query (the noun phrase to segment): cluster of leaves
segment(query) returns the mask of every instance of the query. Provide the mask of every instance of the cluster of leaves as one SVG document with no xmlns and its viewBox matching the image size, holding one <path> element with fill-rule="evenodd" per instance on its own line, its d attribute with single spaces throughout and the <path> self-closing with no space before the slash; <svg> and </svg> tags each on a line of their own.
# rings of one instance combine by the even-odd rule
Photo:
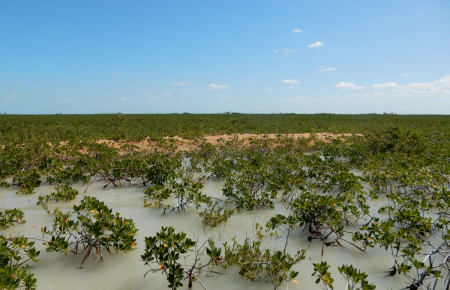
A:
<svg viewBox="0 0 450 290">
<path fill-rule="evenodd" d="M 219 273 L 212 268 L 215 266 L 222 265 L 222 267 L 237 266 L 239 270 L 239 274 L 247 279 L 254 281 L 264 279 L 268 282 L 277 290 L 283 281 L 289 281 L 294 279 L 299 273 L 290 269 L 295 265 L 305 259 L 304 250 L 297 252 L 293 257 L 280 251 L 262 250 L 260 247 L 261 242 L 252 242 L 246 238 L 243 244 L 239 244 L 234 238 L 232 246 L 224 243 L 224 253 L 222 256 L 222 249 L 215 246 L 214 241 L 210 239 L 202 245 L 198 247 L 198 243 L 186 237 L 186 234 L 182 232 L 177 233 L 173 227 L 163 228 L 155 236 L 145 237 L 146 246 L 145 251 L 141 258 L 150 269 L 145 275 L 150 272 L 161 272 L 166 276 L 169 283 L 168 287 L 174 289 L 183 286 L 183 281 L 187 279 L 189 288 L 192 287 L 193 282 L 198 282 L 206 289 L 205 285 L 199 278 L 200 272 Z M 187 260 L 188 254 L 194 247 L 192 263 L 188 264 L 181 262 Z M 204 264 L 201 263 L 200 254 L 207 253 L 207 259 Z"/>
<path fill-rule="evenodd" d="M 43 196 L 39 196 L 38 199 L 37 205 L 41 205 L 49 214 L 48 206 L 47 204 L 52 200 L 56 201 L 57 203 L 59 200 L 66 201 L 71 201 L 75 199 L 78 194 L 77 190 L 73 189 L 70 183 L 66 183 L 62 184 L 59 184 L 55 186 L 55 188 L 56 192 L 52 192 L 51 194 Z"/>
<path fill-rule="evenodd" d="M 311 155 L 303 161 L 307 166 L 303 174 L 306 176 L 301 183 L 296 178 L 299 194 L 289 194 L 290 202 L 287 207 L 287 214 L 278 214 L 271 218 L 266 225 L 269 230 L 277 229 L 286 234 L 286 245 L 287 245 L 290 231 L 295 227 L 307 229 L 309 234 L 308 240 L 319 239 L 327 246 L 336 244 L 341 245 L 340 241 L 344 241 L 352 245 L 361 250 L 365 250 L 365 241 L 358 245 L 354 242 L 343 238 L 344 234 L 358 229 L 352 222 L 366 217 L 369 211 L 366 202 L 366 198 L 362 190 L 361 180 L 353 174 L 339 161 L 327 158 L 322 159 L 315 155 Z M 347 228 L 350 224 L 352 229 Z"/>
<path fill-rule="evenodd" d="M 222 190 L 224 195 L 232 202 L 238 210 L 252 210 L 258 208 L 272 208 L 280 192 L 282 193 L 283 198 L 287 199 L 293 192 L 303 187 L 306 177 L 305 172 L 300 165 L 304 156 L 299 154 L 294 154 L 286 155 L 273 152 L 245 150 L 235 151 L 219 153 L 211 158 L 211 163 L 206 165 L 206 171 L 213 176 L 218 177 L 224 176 L 225 180 L 225 184 Z"/>
<path fill-rule="evenodd" d="M 357 269 L 351 265 L 342 265 L 341 267 L 337 267 L 342 276 L 347 280 L 347 284 L 346 288 L 349 289 L 355 289 L 371 290 L 376 289 L 376 286 L 370 283 L 366 280 L 368 276 L 368 275 L 358 269 Z"/>
<path fill-rule="evenodd" d="M 119 213 L 114 213 L 104 203 L 93 197 L 85 196 L 79 205 L 75 205 L 73 208 L 76 219 L 71 219 L 71 212 L 64 213 L 57 209 L 53 211 L 54 217 L 53 225 L 49 230 L 46 226 L 41 229 L 44 236 L 49 236 L 47 252 L 70 252 L 77 254 L 80 246 L 84 252 L 84 257 L 80 267 L 92 253 L 103 260 L 102 250 L 105 249 L 110 253 L 111 248 L 117 252 L 121 251 L 126 252 L 132 250 L 135 245 L 135 234 L 137 230 L 134 225 L 133 220 L 120 217 Z"/>
<path fill-rule="evenodd" d="M 301 250 L 292 256 L 279 250 L 272 251 L 268 249 L 260 249 L 261 241 L 250 241 L 247 237 L 243 244 L 239 244 L 234 238 L 232 245 L 224 244 L 224 254 L 225 266 L 233 265 L 238 267 L 240 275 L 251 281 L 256 281 L 264 279 L 272 285 L 274 289 L 278 289 L 282 282 L 287 281 L 294 280 L 300 272 L 298 272 L 290 269 L 296 264 L 305 259 L 305 250 Z"/>
<path fill-rule="evenodd" d="M 0 229 L 5 229 L 15 224 L 16 223 L 23 223 L 25 222 L 24 217 L 24 212 L 18 209 L 14 208 L 15 209 L 8 209 L 4 211 L 0 211 Z"/>
<path fill-rule="evenodd" d="M 376 286 L 368 282 L 367 279 L 368 275 L 356 268 L 352 265 L 345 265 L 345 264 L 337 269 L 347 282 L 345 289 L 352 290 L 372 290 L 376 289 Z M 313 263 L 314 271 L 311 276 L 317 276 L 315 283 L 320 285 L 324 289 L 334 289 L 333 283 L 335 279 L 331 277 L 331 273 L 329 271 L 330 266 L 326 261 L 322 261 L 319 263 Z"/>
<path fill-rule="evenodd" d="M 197 248 L 197 243 L 185 236 L 187 235 L 183 232 L 176 233 L 174 227 L 162 227 L 160 231 L 156 235 L 145 238 L 145 251 L 141 258 L 150 269 L 145 275 L 149 272 L 161 272 L 166 276 L 169 283 L 168 287 L 174 289 L 183 286 L 183 281 L 188 279 L 188 287 L 192 288 L 193 282 L 197 281 L 204 287 L 205 287 L 197 275 L 209 267 L 218 265 L 221 260 L 221 250 L 215 247 L 213 240 L 208 241 L 208 247 L 205 247 L 206 243 Z M 189 251 L 192 251 L 192 248 L 195 248 L 192 264 L 182 264 L 182 260 L 185 262 Z M 209 259 L 205 264 L 201 264 L 199 255 L 206 250 Z"/>
<path fill-rule="evenodd" d="M 199 212 L 199 215 L 202 219 L 202 224 L 206 226 L 215 227 L 222 223 L 226 222 L 235 212 L 235 209 L 231 208 L 226 208 L 222 206 L 221 205 L 220 207 L 218 202 L 214 202 L 213 204 L 206 207 L 203 211 Z"/>
<path fill-rule="evenodd" d="M 326 261 L 322 261 L 319 263 L 313 263 L 314 268 L 314 272 L 310 275 L 312 276 L 316 276 L 317 277 L 315 281 L 315 283 L 320 285 L 323 289 L 334 289 L 333 284 L 334 280 L 331 276 L 331 273 L 328 271 L 330 267 Z"/>
<path fill-rule="evenodd" d="M 18 174 L 14 176 L 13 180 L 13 184 L 14 184 L 20 187 L 17 193 L 24 194 L 32 194 L 36 188 L 40 186 L 41 182 L 39 173 L 34 169 L 30 169 L 32 170 L 28 170 L 22 171 Z"/>
<path fill-rule="evenodd" d="M 308 240 L 318 239 L 322 241 L 326 247 L 335 244 L 341 245 L 340 241 L 345 241 L 363 251 L 361 247 L 343 238 L 346 226 L 350 221 L 349 216 L 349 205 L 344 197 L 337 198 L 327 195 L 316 195 L 309 192 L 303 193 L 289 205 L 291 210 L 288 215 L 277 214 L 268 221 L 267 226 L 271 230 L 276 229 L 283 230 L 283 228 L 289 232 L 292 228 L 297 227 L 307 229 L 309 233 Z"/>
<path fill-rule="evenodd" d="M 381 214 L 388 210 L 389 220 L 381 220 L 376 217 L 369 223 L 362 227 L 360 232 L 355 232 L 353 236 L 354 240 L 366 239 L 368 245 L 371 246 L 379 245 L 392 255 L 393 265 L 388 273 L 393 276 L 399 274 L 405 275 L 411 282 L 410 286 L 418 288 L 423 285 L 429 286 L 437 283 L 437 279 L 442 277 L 442 272 L 448 272 L 448 267 L 450 262 L 448 256 L 449 251 L 448 240 L 450 232 L 448 228 L 449 222 L 443 214 L 434 219 L 420 212 L 420 206 L 416 203 L 403 199 L 403 203 L 396 204 L 396 206 L 390 206 L 380 209 Z M 428 252 L 423 260 L 420 257 L 423 251 Z M 401 202 L 397 195 L 397 202 Z"/>
<path fill-rule="evenodd" d="M 40 168 L 45 175 L 46 179 L 49 183 L 56 183 L 58 184 L 70 181 L 74 182 L 81 181 L 86 184 L 91 177 L 92 172 L 95 172 L 93 160 L 69 148 L 64 147 L 55 149 L 57 156 L 50 157 L 40 164 Z"/>
<path fill-rule="evenodd" d="M 223 188 L 223 195 L 234 202 L 237 209 L 252 210 L 255 208 L 272 207 L 277 194 L 274 190 L 268 190 L 268 168 L 266 167 L 268 163 L 263 159 L 261 154 L 254 153 L 246 158 L 238 159 L 239 163 L 238 165 L 239 171 L 236 170 L 231 172 L 226 178 L 225 184 Z"/>
<path fill-rule="evenodd" d="M 368 135 L 367 138 L 367 144 L 368 148 L 372 154 L 389 153 L 395 153 L 400 152 L 404 153 L 408 155 L 420 155 L 424 153 L 426 149 L 426 144 L 422 136 L 410 130 L 405 132 L 401 130 L 400 126 L 397 125 Z"/>
<path fill-rule="evenodd" d="M 18 288 L 35 289 L 37 280 L 32 273 L 30 273 L 24 270 L 24 264 L 30 260 L 34 262 L 38 262 L 37 257 L 40 253 L 34 246 L 35 242 L 31 241 L 23 237 L 15 237 L 5 238 L 2 234 L 0 237 L 0 287 L 3 289 L 14 289 Z"/>
<path fill-rule="evenodd" d="M 4 235 L 0 235 L 0 289 L 15 289 L 20 288 L 35 289 L 37 280 L 32 273 L 25 271 L 24 267 L 28 261 L 38 262 L 37 257 L 40 253 L 34 246 L 35 242 L 23 237 L 5 237 Z M 5 229 L 17 223 L 24 223 L 24 212 L 17 209 L 8 209 L 10 210 L 0 211 L 0 228 Z"/>
<path fill-rule="evenodd" d="M 169 208 L 169 211 L 180 210 L 185 210 L 191 203 L 198 209 L 203 204 L 211 205 L 211 198 L 201 192 L 203 185 L 198 179 L 194 179 L 192 175 L 180 170 L 180 172 L 177 179 L 174 178 L 166 181 L 162 184 L 157 184 L 147 187 L 144 191 L 145 198 L 144 203 L 145 206 L 155 206 L 164 208 L 164 214 Z M 165 204 L 169 198 L 174 198 L 176 201 L 176 205 L 172 206 Z"/>
</svg>

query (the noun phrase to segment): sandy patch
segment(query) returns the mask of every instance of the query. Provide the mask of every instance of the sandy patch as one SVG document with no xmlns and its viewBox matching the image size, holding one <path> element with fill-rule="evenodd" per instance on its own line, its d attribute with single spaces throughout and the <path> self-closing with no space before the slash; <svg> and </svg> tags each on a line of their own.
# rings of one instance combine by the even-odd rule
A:
<svg viewBox="0 0 450 290">
<path fill-rule="evenodd" d="M 303 139 L 308 139 L 309 141 L 308 145 L 312 145 L 317 141 L 322 141 L 329 142 L 335 139 L 341 138 L 345 139 L 355 135 L 362 136 L 361 134 L 356 134 L 346 133 L 342 134 L 324 133 L 302 133 L 300 134 L 245 134 L 223 135 L 207 135 L 202 138 L 194 139 L 196 140 L 186 139 L 178 136 L 162 138 L 163 144 L 146 139 L 136 142 L 131 142 L 124 140 L 115 141 L 113 140 L 98 140 L 97 144 L 105 144 L 109 147 L 124 150 L 124 145 L 128 145 L 135 146 L 137 150 L 144 151 L 151 151 L 161 147 L 163 145 L 171 146 L 178 151 L 194 151 L 203 141 L 214 146 L 224 145 L 231 142 L 240 145 L 239 147 L 245 147 L 255 142 L 266 140 L 273 143 L 275 147 L 279 143 L 284 139 L 291 138 L 294 140 Z"/>
</svg>

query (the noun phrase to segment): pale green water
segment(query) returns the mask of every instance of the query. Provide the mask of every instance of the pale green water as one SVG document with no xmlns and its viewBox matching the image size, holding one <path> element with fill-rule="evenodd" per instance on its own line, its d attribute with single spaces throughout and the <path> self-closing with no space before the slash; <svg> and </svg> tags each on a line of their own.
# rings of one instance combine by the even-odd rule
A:
<svg viewBox="0 0 450 290">
<path fill-rule="evenodd" d="M 155 234 L 163 226 L 172 226 L 187 233 L 190 238 L 202 242 L 211 237 L 215 238 L 216 246 L 236 235 L 239 241 L 248 237 L 256 240 L 255 223 L 263 224 L 276 213 L 285 211 L 281 203 L 273 210 L 257 210 L 233 216 L 226 224 L 214 229 L 204 229 L 195 209 L 189 209 L 185 212 L 174 212 L 164 215 L 160 209 L 143 207 L 143 187 L 126 185 L 116 188 L 108 186 L 106 189 L 102 189 L 104 182 L 98 182 L 90 186 L 86 194 L 82 193 L 87 185 L 76 184 L 73 186 L 81 192 L 75 201 L 70 203 L 58 202 L 57 207 L 68 210 L 86 195 L 91 195 L 106 203 L 114 212 L 118 211 L 124 217 L 132 217 L 138 229 L 136 249 L 130 253 L 104 254 L 104 262 L 89 259 L 82 270 L 78 268 L 83 257 L 56 253 L 46 253 L 44 247 L 40 242 L 36 243 L 41 250 L 38 263 L 31 264 L 31 271 L 37 276 L 39 289 L 167 289 L 168 283 L 163 275 L 156 273 L 150 273 L 144 278 L 145 273 L 149 268 L 139 259 L 144 249 L 143 238 Z M 398 277 L 387 277 L 383 272 L 392 266 L 391 257 L 382 249 L 376 248 L 370 249 L 364 253 L 348 245 L 341 247 L 326 247 L 323 259 L 330 263 L 335 289 L 344 289 L 346 283 L 336 268 L 344 264 L 352 264 L 369 275 L 368 281 L 377 285 L 377 289 L 400 289 L 408 285 Z M 12 227 L 3 233 L 9 235 L 23 234 L 28 237 L 42 238 L 40 230 L 42 226 L 51 226 L 52 218 L 36 204 L 38 195 L 49 194 L 54 186 L 44 185 L 37 190 L 37 194 L 26 196 L 15 194 L 16 188 L 0 188 L 0 209 L 17 208 L 24 210 L 25 214 L 26 224 Z M 282 284 L 281 289 L 321 289 L 314 283 L 315 278 L 311 276 L 313 269 L 312 263 L 321 261 L 322 242 L 316 241 L 308 242 L 306 234 L 297 229 L 292 231 L 287 250 L 292 253 L 299 249 L 307 248 L 306 259 L 298 264 L 295 269 L 301 272 L 297 278 L 299 285 L 292 282 Z M 234 268 L 224 270 L 217 268 L 225 274 L 210 276 L 204 274 L 200 277 L 208 289 L 271 289 L 270 285 L 263 282 L 251 282 L 241 278 Z M 203 191 L 211 196 L 220 197 L 223 182 L 207 181 Z M 263 238 L 263 247 L 284 249 L 285 238 L 277 239 Z M 371 203 L 374 211 L 383 201 L 378 200 Z M 194 284 L 194 289 L 204 289 L 198 284 Z"/>
</svg>

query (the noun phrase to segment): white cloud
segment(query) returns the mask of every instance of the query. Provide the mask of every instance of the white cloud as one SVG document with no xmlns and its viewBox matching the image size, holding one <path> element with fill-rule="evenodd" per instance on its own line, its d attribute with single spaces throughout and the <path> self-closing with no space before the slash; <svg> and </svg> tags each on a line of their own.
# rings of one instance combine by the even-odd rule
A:
<svg viewBox="0 0 450 290">
<path fill-rule="evenodd" d="M 226 89 L 230 88 L 226 85 L 222 85 L 211 83 L 212 84 L 208 85 L 207 89 L 212 90 L 220 90 Z"/>
<path fill-rule="evenodd" d="M 275 54 L 279 54 L 281 52 L 286 55 L 289 55 L 298 53 L 298 50 L 296 49 L 290 49 L 286 48 L 286 49 L 281 50 L 283 51 L 277 50 L 279 49 L 273 50 L 274 55 Z"/>
<path fill-rule="evenodd" d="M 295 96 L 297 97 L 287 98 L 281 99 L 285 102 L 292 103 L 297 103 L 308 102 L 310 101 L 308 97 L 304 96 Z"/>
<path fill-rule="evenodd" d="M 434 81 L 426 82 L 415 82 L 404 85 L 400 85 L 396 83 L 392 82 L 388 82 L 383 84 L 376 84 L 372 85 L 373 88 L 380 89 L 390 89 L 388 95 L 394 98 L 408 98 L 425 99 L 435 97 L 444 98 L 448 98 L 450 101 L 450 75 L 446 75 L 441 78 Z"/>
<path fill-rule="evenodd" d="M 376 89 L 371 86 L 363 90 L 351 90 L 341 91 L 337 89 L 333 94 L 325 97 L 318 96 L 304 99 L 301 97 L 290 96 L 286 99 L 281 99 L 282 105 L 287 110 L 294 108 L 298 108 L 306 110 L 310 109 L 316 111 L 318 107 L 322 112 L 339 113 L 350 113 L 354 114 L 369 113 L 395 112 L 399 114 L 441 114 L 448 115 L 450 106 L 450 74 L 429 81 L 419 82 L 411 82 L 404 84 L 399 83 L 397 87 L 382 89 Z M 345 87 L 353 87 L 347 85 Z"/>
<path fill-rule="evenodd" d="M 446 102 L 450 104 L 450 75 L 446 75 L 441 78 L 434 81 L 426 82 L 415 82 L 404 85 L 400 85 L 393 82 L 373 85 L 372 88 L 377 89 L 387 89 L 387 91 L 382 91 L 374 90 L 363 92 L 356 92 L 350 95 L 346 95 L 344 98 L 348 98 L 348 100 L 371 101 L 402 102 L 415 100 L 420 108 L 420 104 L 425 107 L 431 104 L 441 102 Z M 346 83 L 342 82 L 335 86 L 338 87 L 351 89 L 355 87 L 359 87 L 351 83 Z"/>
<path fill-rule="evenodd" d="M 424 98 L 433 97 L 442 97 L 450 100 L 450 75 L 445 75 L 445 76 L 435 81 L 427 82 L 423 82 L 421 83 L 417 82 L 411 83 L 403 86 L 399 86 L 395 91 L 399 94 L 403 96 L 416 97 Z"/>
<path fill-rule="evenodd" d="M 330 67 L 324 67 L 320 66 L 319 69 L 320 71 L 325 72 L 332 71 L 336 70 L 336 68 Z"/>
<path fill-rule="evenodd" d="M 250 78 L 245 81 L 249 82 L 253 82 L 253 80 L 254 79 Z"/>
<path fill-rule="evenodd" d="M 363 86 L 358 86 L 350 82 L 342 82 L 342 81 L 335 85 L 336 88 L 348 89 L 351 90 L 361 90 L 366 88 Z"/>
<path fill-rule="evenodd" d="M 19 99 L 19 95 L 18 93 L 14 93 L 14 94 L 10 96 L 6 96 L 2 98 L 7 101 L 11 100 L 15 100 Z"/>
<path fill-rule="evenodd" d="M 122 74 L 119 72 L 115 72 L 111 74 L 114 76 L 119 76 Z"/>
<path fill-rule="evenodd" d="M 292 32 L 295 33 L 301 33 L 304 31 L 301 29 L 293 29 Z"/>
<path fill-rule="evenodd" d="M 161 98 L 161 96 L 154 96 L 152 93 L 148 92 L 143 92 L 142 94 L 148 98 L 150 100 L 160 100 Z"/>
<path fill-rule="evenodd" d="M 402 76 L 407 77 L 411 76 L 411 73 L 402 73 Z"/>
<path fill-rule="evenodd" d="M 313 48 L 322 47 L 324 46 L 322 42 L 318 41 L 316 42 L 315 42 L 309 45 L 308 47 Z"/>
<path fill-rule="evenodd" d="M 294 85 L 296 85 L 300 83 L 298 80 L 290 79 L 284 79 L 286 80 L 282 80 L 282 83 Z"/>
<path fill-rule="evenodd" d="M 266 91 L 272 91 L 274 89 L 272 88 L 267 88 Z"/>
<path fill-rule="evenodd" d="M 174 82 L 173 81 L 172 86 L 187 86 L 191 84 L 188 82 L 180 81 L 182 82 Z"/>
<path fill-rule="evenodd" d="M 381 83 L 372 85 L 372 88 L 382 89 L 387 88 L 395 88 L 400 86 L 397 83 L 393 82 L 387 82 L 385 83 Z"/>
<path fill-rule="evenodd" d="M 294 49 L 284 49 L 283 52 L 286 56 L 287 55 L 294 54 L 298 52 L 298 50 Z"/>
</svg>

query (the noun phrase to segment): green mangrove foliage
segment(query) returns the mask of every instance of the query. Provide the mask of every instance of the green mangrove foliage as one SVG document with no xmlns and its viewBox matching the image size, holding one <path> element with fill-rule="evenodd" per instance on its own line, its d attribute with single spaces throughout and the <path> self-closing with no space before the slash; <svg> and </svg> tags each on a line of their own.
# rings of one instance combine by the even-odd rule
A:
<svg viewBox="0 0 450 290">
<path fill-rule="evenodd" d="M 0 287 L 3 289 L 15 289 L 20 288 L 31 289 L 35 289 L 37 280 L 33 274 L 26 271 L 24 267 L 28 261 L 38 262 L 37 257 L 40 253 L 34 246 L 35 242 L 23 237 L 13 237 L 7 238 L 0 234 Z"/>
<path fill-rule="evenodd" d="M 35 189 L 40 186 L 41 183 L 40 176 L 36 169 L 30 169 L 32 170 L 28 170 L 22 171 L 18 174 L 14 176 L 13 180 L 13 184 L 19 186 L 19 191 L 18 189 L 17 193 L 24 194 L 33 194 Z"/>
<path fill-rule="evenodd" d="M 211 197 L 208 196 L 201 192 L 203 185 L 198 179 L 194 179 L 192 175 L 181 171 L 178 179 L 173 179 L 169 180 L 163 184 L 157 184 L 147 187 L 144 191 L 145 196 L 144 203 L 145 206 L 151 206 L 153 205 L 164 208 L 164 214 L 169 208 L 169 211 L 180 210 L 185 210 L 188 205 L 193 204 L 198 209 L 203 204 L 211 204 Z M 170 206 L 163 204 L 170 198 L 174 198 L 176 201 L 176 205 Z"/>
<path fill-rule="evenodd" d="M 208 245 L 204 244 L 199 246 L 192 240 L 186 237 L 185 232 L 176 233 L 174 227 L 162 227 L 160 231 L 156 235 L 145 238 L 145 251 L 141 258 L 150 269 L 144 276 L 151 272 L 162 272 L 166 277 L 169 283 L 168 287 L 172 289 L 177 289 L 183 285 L 183 281 L 187 279 L 189 288 L 192 288 L 193 282 L 199 282 L 206 290 L 206 287 L 199 278 L 199 274 L 206 271 L 212 273 L 216 272 L 209 268 L 221 264 L 221 249 L 216 248 L 212 239 L 207 241 Z M 194 247 L 194 256 L 190 264 L 185 264 L 188 253 Z M 207 262 L 202 265 L 200 255 L 206 251 L 208 258 Z"/>
<path fill-rule="evenodd" d="M 146 247 L 144 253 L 141 257 L 145 263 L 151 268 L 145 275 L 151 272 L 162 272 L 166 277 L 169 283 L 168 287 L 174 289 L 183 286 L 183 281 L 188 280 L 188 287 L 191 288 L 194 282 L 199 282 L 204 289 L 207 288 L 199 278 L 199 275 L 203 272 L 221 274 L 214 268 L 220 265 L 225 268 L 232 266 L 237 266 L 239 270 L 239 274 L 249 280 L 256 281 L 263 279 L 270 283 L 274 289 L 278 289 L 282 282 L 293 280 L 299 273 L 290 269 L 295 265 L 305 259 L 304 250 L 298 251 L 294 256 L 278 251 L 264 250 L 260 248 L 261 241 L 253 242 L 247 239 L 240 245 L 234 238 L 232 246 L 224 243 L 223 247 L 224 255 L 221 248 L 216 247 L 214 241 L 211 239 L 200 245 L 196 242 L 186 237 L 186 234 L 182 232 L 177 233 L 173 227 L 163 228 L 156 235 L 145 238 Z M 202 263 L 201 255 L 206 252 L 206 257 Z M 193 257 L 189 259 L 189 251 L 193 252 Z M 192 262 L 186 264 L 187 259 Z"/>
<path fill-rule="evenodd" d="M 352 290 L 371 290 L 376 289 L 376 286 L 368 282 L 366 279 L 368 275 L 356 268 L 351 265 L 345 265 L 345 264 L 338 268 L 338 270 L 343 277 L 347 282 L 345 289 Z M 319 285 L 323 289 L 335 289 L 333 284 L 335 280 L 331 277 L 331 273 L 328 271 L 330 267 L 326 261 L 322 261 L 319 263 L 313 263 L 314 271 L 311 276 L 317 277 L 315 283 Z"/>
<path fill-rule="evenodd" d="M 79 205 L 73 206 L 73 212 L 76 216 L 76 219 L 71 219 L 72 212 L 64 213 L 57 209 L 53 211 L 54 217 L 52 228 L 43 227 L 42 230 L 44 237 L 48 237 L 47 248 L 47 252 L 60 252 L 78 254 L 80 250 L 85 255 L 80 266 L 82 266 L 91 253 L 103 260 L 103 256 L 102 252 L 105 248 L 109 253 L 111 249 L 117 252 L 121 251 L 126 252 L 131 250 L 136 246 L 135 241 L 135 234 L 137 230 L 134 225 L 133 220 L 120 217 L 119 213 L 113 214 L 112 209 L 110 209 L 102 202 L 93 197 L 85 196 Z"/>
<path fill-rule="evenodd" d="M 202 224 L 205 226 L 215 227 L 222 223 L 226 222 L 235 212 L 235 208 L 226 208 L 222 206 L 221 207 L 217 201 L 213 203 L 208 204 L 208 205 L 204 210 L 199 212 L 199 215 L 202 219 Z"/>
<path fill-rule="evenodd" d="M 63 184 L 57 184 L 55 187 L 55 191 L 48 195 L 43 196 L 39 196 L 38 199 L 37 205 L 41 205 L 47 212 L 47 213 L 51 213 L 48 209 L 48 203 L 53 200 L 57 202 L 60 200 L 65 201 L 70 201 L 75 199 L 78 194 L 77 190 L 73 189 L 70 183 L 65 183 Z"/>
<path fill-rule="evenodd" d="M 338 267 L 338 269 L 341 274 L 347 281 L 346 289 L 352 289 L 359 290 L 357 289 L 366 290 L 371 290 L 376 289 L 376 286 L 370 283 L 366 280 L 368 276 L 368 275 L 358 269 L 357 269 L 351 265 L 343 265 L 340 267 Z"/>
<path fill-rule="evenodd" d="M 313 263 L 314 269 L 313 273 L 310 275 L 317 277 L 315 281 L 315 283 L 320 285 L 322 289 L 334 289 L 333 284 L 334 280 L 335 279 L 331 277 L 331 273 L 328 270 L 330 267 L 326 261 L 322 261 L 319 263 Z"/>
<path fill-rule="evenodd" d="M 8 209 L 4 211 L 0 211 L 0 229 L 4 230 L 5 229 L 15 224 L 25 223 L 24 216 L 24 212 L 18 209 L 14 208 L 15 209 Z"/>
<path fill-rule="evenodd" d="M 224 254 L 225 266 L 237 266 L 241 276 L 251 281 L 258 281 L 262 279 L 271 284 L 274 289 L 278 289 L 282 282 L 294 280 L 297 276 L 300 273 L 291 269 L 292 267 L 306 258 L 305 254 L 305 250 L 299 250 L 296 254 L 292 256 L 279 250 L 272 251 L 268 249 L 260 249 L 261 241 L 250 241 L 247 237 L 243 244 L 239 244 L 234 238 L 232 244 L 224 243 Z"/>
<path fill-rule="evenodd" d="M 284 249 L 262 250 L 259 243 L 247 240 L 242 244 L 232 241 L 220 248 L 215 246 L 212 240 L 199 244 L 168 228 L 162 229 L 158 237 L 146 240 L 146 253 L 143 258 L 153 271 L 161 271 L 168 277 L 171 288 L 179 288 L 184 281 L 203 283 L 198 279 L 201 272 L 215 271 L 213 266 L 235 267 L 249 280 L 268 280 L 274 288 L 295 276 L 291 268 L 303 258 L 303 253 L 289 256 L 298 246 L 289 242 L 292 233 L 324 246 L 350 245 L 367 252 L 373 247 L 384 249 L 391 259 L 385 274 L 400 277 L 409 289 L 448 288 L 450 284 L 449 236 L 450 172 L 450 122 L 448 116 L 412 116 L 378 115 L 347 116 L 323 114 L 319 115 L 255 115 L 233 114 L 203 115 L 178 114 L 164 115 L 118 115 L 63 116 L 0 116 L 0 186 L 11 186 L 20 194 L 33 194 L 42 183 L 56 184 L 52 194 L 39 197 L 39 202 L 47 211 L 49 202 L 73 200 L 77 195 L 70 182 L 86 183 L 86 190 L 97 181 L 105 187 L 143 186 L 144 205 L 164 208 L 163 213 L 190 208 L 199 214 L 203 225 L 214 227 L 245 211 L 276 208 L 278 212 L 266 223 L 266 230 L 286 239 Z M 53 211 L 53 226 L 42 228 L 48 251 L 83 253 L 83 264 L 90 255 L 102 256 L 103 250 L 128 251 L 134 247 L 136 230 L 132 220 L 122 218 L 93 197 L 86 197 L 71 212 Z M 1 235 L 1 287 L 34 288 L 36 280 L 22 268 L 37 256 L 30 238 L 20 237 L 8 238 Z M 244 141 L 236 135 L 228 141 L 220 140 L 215 147 L 202 137 L 207 134 L 268 133 L 296 133 L 300 132 L 353 132 L 354 136 L 337 140 L 321 140 L 316 136 L 300 139 L 279 135 L 273 141 L 266 137 Z M 344 265 L 338 269 L 350 289 L 373 289 L 368 277 L 353 265 Z M 314 264 L 314 275 L 322 288 L 332 288 L 333 282 L 326 260 Z M 13 224 L 23 222 L 23 212 L 16 210 L 0 211 L 0 227 L 4 229 Z M 210 197 L 203 185 L 212 180 L 223 182 L 222 196 Z M 169 139 L 165 136 L 181 136 L 192 140 L 192 148 L 177 147 L 177 139 Z M 263 239 L 263 228 L 258 224 L 258 238 Z M 151 150 L 144 150 L 139 144 L 147 144 Z"/>
<path fill-rule="evenodd" d="M 14 237 L 6 237 L 2 234 L 0 237 L 0 289 L 15 289 L 20 288 L 31 289 L 35 289 L 37 280 L 32 273 L 27 272 L 24 268 L 28 261 L 38 262 L 37 257 L 40 252 L 35 249 L 35 242 L 28 239 L 22 236 Z M 24 212 L 17 209 L 8 209 L 10 210 L 0 211 L 0 228 L 3 230 L 15 224 L 24 223 Z"/>
</svg>

